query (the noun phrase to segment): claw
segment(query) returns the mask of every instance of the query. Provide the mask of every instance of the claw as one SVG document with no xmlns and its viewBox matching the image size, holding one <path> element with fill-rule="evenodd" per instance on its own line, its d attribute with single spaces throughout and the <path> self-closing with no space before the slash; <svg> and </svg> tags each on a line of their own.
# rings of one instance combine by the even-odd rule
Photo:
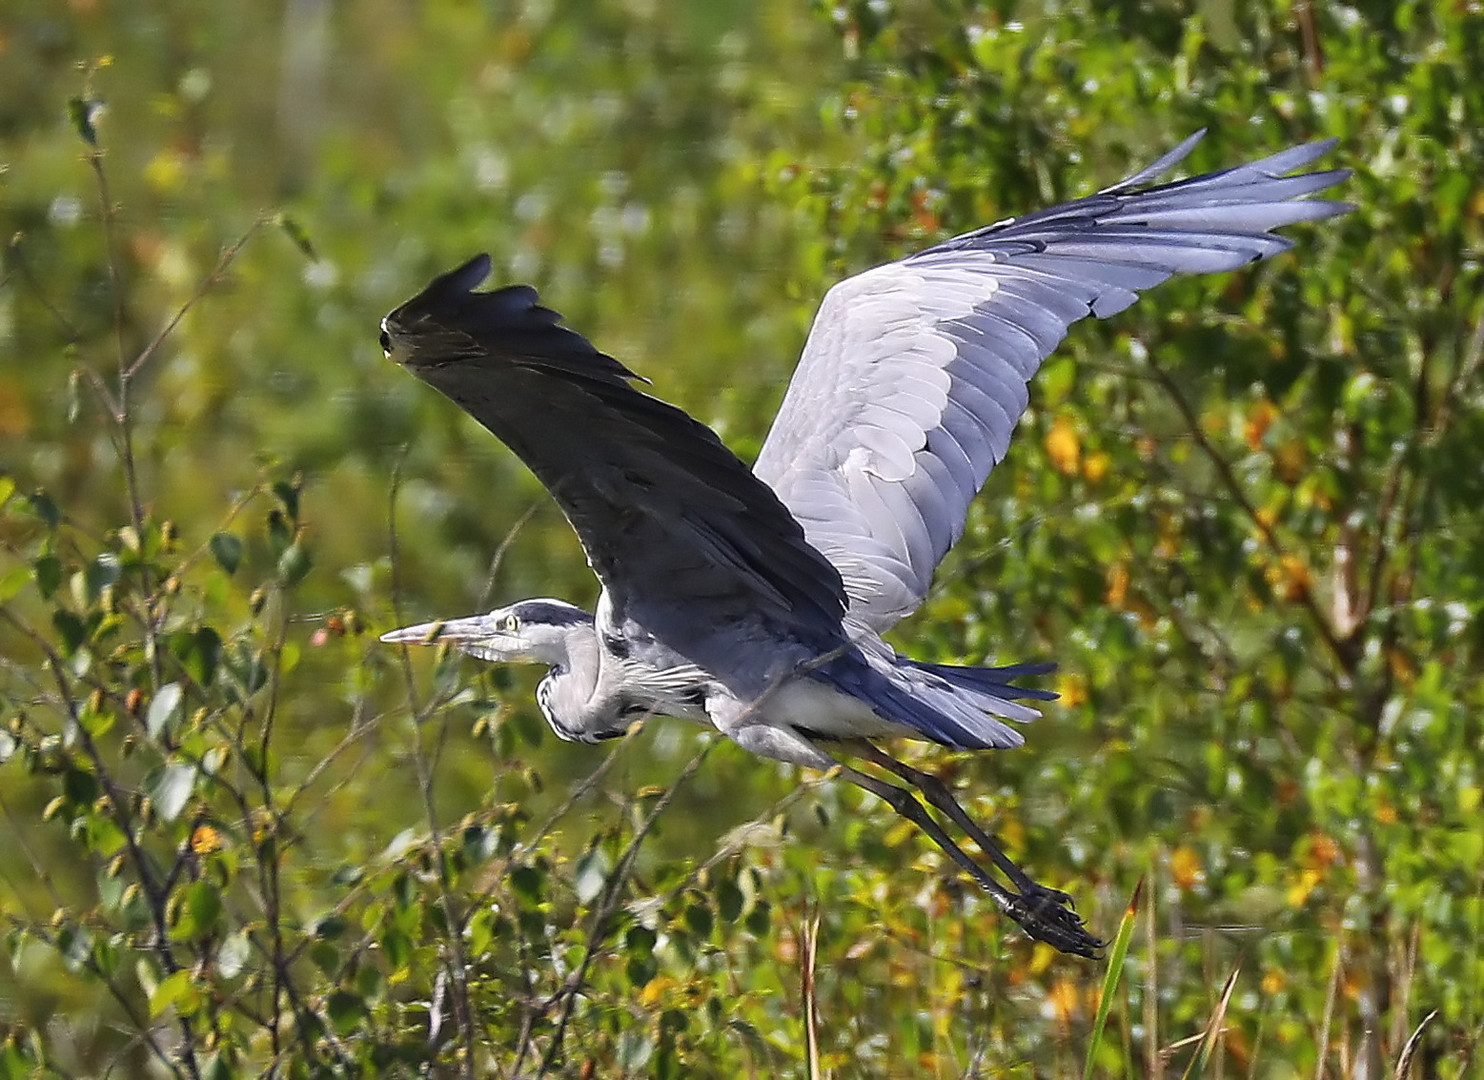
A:
<svg viewBox="0 0 1484 1080">
<path fill-rule="evenodd" d="M 1044 942 L 1063 952 L 1080 955 L 1090 959 L 1099 959 L 1099 952 L 1106 943 L 1087 932 L 1082 918 L 1071 908 L 1070 897 L 1056 890 L 1039 887 L 1039 893 L 1033 897 L 1025 894 L 1018 895 L 1007 909 L 1007 913 L 1034 939 Z"/>
</svg>

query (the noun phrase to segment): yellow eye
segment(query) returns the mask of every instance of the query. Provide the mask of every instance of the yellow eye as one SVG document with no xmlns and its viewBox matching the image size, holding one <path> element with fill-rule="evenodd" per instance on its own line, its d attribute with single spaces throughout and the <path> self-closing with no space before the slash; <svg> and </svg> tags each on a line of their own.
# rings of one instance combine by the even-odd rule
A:
<svg viewBox="0 0 1484 1080">
<path fill-rule="evenodd" d="M 519 627 L 519 622 L 518 617 L 511 615 L 507 615 L 501 620 L 500 629 L 505 632 L 512 633 L 516 632 Z"/>
</svg>

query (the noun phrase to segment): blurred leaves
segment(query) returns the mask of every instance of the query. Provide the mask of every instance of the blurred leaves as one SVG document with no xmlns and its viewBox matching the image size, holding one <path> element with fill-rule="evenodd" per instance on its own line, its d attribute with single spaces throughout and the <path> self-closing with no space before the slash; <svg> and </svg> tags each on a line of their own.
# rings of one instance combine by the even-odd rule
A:
<svg viewBox="0 0 1484 1080">
<path fill-rule="evenodd" d="M 172 1072 L 181 1076 L 422 1074 L 779 1075 L 802 1055 L 801 926 L 817 911 L 820 1065 L 834 1075 L 991 1075 L 1022 1064 L 1040 1074 L 1153 1075 L 1163 1069 L 1301 1076 L 1411 1055 L 1419 1075 L 1458 1076 L 1477 1049 L 1484 915 L 1480 664 L 1484 595 L 1484 311 L 1480 307 L 1481 37 L 1463 9 L 1240 5 L 791 4 L 367 7 L 202 9 L 150 24 L 92 7 L 19 3 L 0 38 L 5 262 L 0 274 L 0 638 L 1 891 L 12 980 L 0 980 L 0 1075 Z M 723 748 L 650 817 L 695 747 L 689 730 L 664 720 L 606 752 L 555 745 L 531 702 L 528 676 L 435 657 L 411 681 L 371 630 L 529 593 L 591 599 L 594 587 L 564 520 L 489 436 L 380 361 L 376 317 L 476 249 L 745 452 L 756 449 L 821 293 L 841 276 L 967 228 L 1113 183 L 1201 126 L 1192 171 L 1228 166 L 1305 139 L 1336 135 L 1354 215 L 1289 232 L 1297 251 L 1238 274 L 1170 283 L 1112 321 L 1080 323 L 1032 388 L 1032 407 L 902 648 L 929 659 L 1059 660 L 1062 696 L 1013 755 L 961 755 L 908 747 L 998 832 L 1013 856 L 1073 893 L 1104 937 L 1143 878 L 1107 973 L 1032 948 L 888 812 L 835 784 L 815 784 Z M 398 487 L 395 558 L 385 519 Z"/>
</svg>

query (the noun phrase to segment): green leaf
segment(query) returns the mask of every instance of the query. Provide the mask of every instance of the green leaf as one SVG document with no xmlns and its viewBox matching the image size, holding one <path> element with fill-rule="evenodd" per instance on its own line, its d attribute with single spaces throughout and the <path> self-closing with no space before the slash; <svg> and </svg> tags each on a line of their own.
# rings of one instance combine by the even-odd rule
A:
<svg viewBox="0 0 1484 1080">
<path fill-rule="evenodd" d="M 65 968 L 74 974 L 85 971 L 91 958 L 93 938 L 92 933 L 88 928 L 68 923 L 57 930 L 56 941 L 58 950 L 61 954 Z"/>
<path fill-rule="evenodd" d="M 497 853 L 499 837 L 495 831 L 480 825 L 470 825 L 462 831 L 462 845 L 463 851 L 471 866 L 476 866 L 493 857 Z"/>
<path fill-rule="evenodd" d="M 194 680 L 200 687 L 211 687 L 223 652 L 223 642 L 217 631 L 206 625 L 192 630 L 183 630 L 171 635 L 170 642 L 171 650 Z"/>
<path fill-rule="evenodd" d="M 326 1002 L 326 1010 L 332 1024 L 341 1035 L 350 1035 L 368 1013 L 360 996 L 346 989 L 337 989 L 330 994 Z"/>
<path fill-rule="evenodd" d="M 99 145 L 95 121 L 104 109 L 104 102 L 94 98 L 74 97 L 69 100 L 67 108 L 68 117 L 77 135 L 89 146 L 95 148 Z"/>
<path fill-rule="evenodd" d="M 312 931 L 315 936 L 323 940 L 333 940 L 343 935 L 347 928 L 347 921 L 340 913 L 331 912 L 312 923 Z"/>
<path fill-rule="evenodd" d="M 82 619 L 72 612 L 59 608 L 52 614 L 52 623 L 60 639 L 64 655 L 70 656 L 80 648 L 87 638 L 87 629 Z"/>
<path fill-rule="evenodd" d="M 150 735 L 157 739 L 161 739 L 179 718 L 184 691 L 179 683 L 168 683 L 160 688 L 150 703 L 146 715 L 146 728 Z"/>
<path fill-rule="evenodd" d="M 57 529 L 61 521 L 61 513 L 55 502 L 43 491 L 38 489 L 28 497 L 28 505 L 32 512 L 53 532 Z"/>
<path fill-rule="evenodd" d="M 60 585 L 63 575 L 63 567 L 61 562 L 56 556 L 49 554 L 43 554 L 32 563 L 37 584 L 43 598 L 50 599 Z"/>
<path fill-rule="evenodd" d="M 589 904 L 601 894 L 606 881 L 609 868 L 608 861 L 601 849 L 595 847 L 587 852 L 579 859 L 574 876 L 573 886 L 579 901 L 584 904 Z"/>
<path fill-rule="evenodd" d="M 25 1080 L 36 1075 L 34 1063 L 18 1044 L 8 1042 L 0 1045 L 0 1080 Z"/>
<path fill-rule="evenodd" d="M 317 262 L 319 258 L 312 244 L 307 232 L 297 220 L 285 214 L 280 213 L 274 217 L 274 222 L 289 238 L 294 244 L 309 260 Z"/>
<path fill-rule="evenodd" d="M 116 584 L 122 574 L 118 555 L 112 552 L 104 552 L 88 564 L 84 572 L 84 581 L 88 604 L 95 603 L 103 589 Z"/>
<path fill-rule="evenodd" d="M 704 902 L 698 902 L 687 905 L 683 916 L 686 926 L 699 937 L 709 937 L 714 925 L 711 911 Z"/>
<path fill-rule="evenodd" d="M 642 1029 L 630 1028 L 620 1036 L 617 1055 L 617 1063 L 621 1071 L 626 1074 L 640 1072 L 648 1062 L 654 1051 L 655 1045 L 654 1038 Z"/>
<path fill-rule="evenodd" d="M 272 490 L 282 506 L 284 512 L 291 521 L 298 522 L 300 513 L 300 490 L 295 484 L 284 481 L 275 481 L 272 485 Z"/>
<path fill-rule="evenodd" d="M 181 969 L 161 980 L 150 995 L 149 1004 L 151 1018 L 157 1018 L 173 1006 L 183 1016 L 192 1015 L 199 1007 L 201 999 L 201 990 L 194 984 L 190 969 Z"/>
<path fill-rule="evenodd" d="M 187 890 L 181 905 L 179 918 L 174 928 L 174 934 L 178 940 L 189 941 L 201 937 L 214 929 L 222 911 L 222 904 L 219 891 L 211 881 L 203 879 L 191 884 Z"/>
<path fill-rule="evenodd" d="M 248 966 L 248 959 L 252 954 L 252 939 L 248 937 L 246 930 L 238 930 L 224 938 L 217 950 L 217 975 L 224 979 L 235 979 L 242 974 L 242 968 Z"/>
<path fill-rule="evenodd" d="M 288 546 L 278 560 L 278 571 L 281 582 L 286 587 L 292 587 L 304 579 L 310 571 L 312 564 L 311 556 L 304 545 L 296 542 Z"/>
<path fill-rule="evenodd" d="M 717 885 L 715 892 L 718 911 L 725 922 L 730 923 L 735 922 L 741 915 L 745 902 L 745 896 L 732 879 L 722 879 Z"/>
<path fill-rule="evenodd" d="M 175 820 L 186 806 L 192 794 L 197 776 L 196 765 L 177 763 L 167 765 L 153 773 L 146 782 L 145 789 L 161 819 L 167 822 Z"/>
<path fill-rule="evenodd" d="M 1144 881 L 1141 877 L 1134 890 L 1110 950 L 1100 998 L 1088 1044 L 1083 1073 L 1084 1080 L 1091 1080 L 1095 1070 L 1099 1048 L 1134 933 Z"/>
<path fill-rule="evenodd" d="M 218 532 L 211 537 L 208 543 L 209 550 L 217 564 L 229 575 L 234 575 L 241 563 L 245 545 L 242 539 L 232 533 Z"/>
<path fill-rule="evenodd" d="M 412 956 L 412 941 L 408 934 L 394 927 L 389 927 L 381 936 L 379 942 L 383 953 L 392 972 L 396 972 L 405 967 Z"/>
<path fill-rule="evenodd" d="M 527 905 L 533 907 L 539 904 L 543 897 L 546 875 L 543 870 L 535 866 L 527 864 L 514 868 L 509 877 L 510 885 L 519 898 Z"/>
<path fill-rule="evenodd" d="M 69 800 L 80 807 L 94 802 L 100 791 L 98 780 L 92 773 L 76 768 L 67 768 L 63 780 L 63 790 Z"/>
<path fill-rule="evenodd" d="M 0 603 L 8 602 L 20 593 L 23 588 L 34 578 L 34 569 L 30 566 L 20 565 L 12 568 L 0 577 Z"/>
</svg>

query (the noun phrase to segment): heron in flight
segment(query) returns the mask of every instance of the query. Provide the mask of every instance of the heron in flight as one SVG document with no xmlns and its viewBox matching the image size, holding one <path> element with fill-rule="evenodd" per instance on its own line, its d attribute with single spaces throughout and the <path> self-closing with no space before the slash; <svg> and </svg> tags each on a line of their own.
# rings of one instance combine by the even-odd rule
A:
<svg viewBox="0 0 1484 1080">
<path fill-rule="evenodd" d="M 594 613 L 557 599 L 529 599 L 487 613 L 396 629 L 380 640 L 413 644 L 447 642 L 480 660 L 548 664 L 536 702 L 558 737 L 590 743 L 621 735 L 637 720 L 660 714 L 701 721 L 758 756 L 838 774 L 874 794 L 927 833 L 1027 934 L 1066 952 L 1094 957 L 1100 947 L 1064 893 L 1032 881 L 964 810 L 942 780 L 888 756 L 876 741 L 904 737 L 966 750 L 1016 747 L 1050 691 L 1017 685 L 1017 678 L 1053 671 L 1054 663 L 966 666 L 914 661 L 880 636 L 924 601 L 935 569 L 963 532 L 969 504 L 1005 453 L 1028 401 L 1027 382 L 1077 319 L 1111 316 L 1175 273 L 1223 272 L 1286 250 L 1292 243 L 1272 230 L 1343 213 L 1349 204 L 1308 196 L 1342 182 L 1347 170 L 1300 172 L 1331 150 L 1334 140 L 1298 146 L 1249 164 L 1172 183 L 1153 183 L 1193 150 L 1199 132 L 1144 170 L 1092 196 L 978 229 L 837 283 L 825 296 L 771 431 L 751 469 L 692 416 L 634 387 L 639 376 L 568 327 L 524 284 L 478 292 L 492 265 L 482 254 L 442 276 L 382 320 L 380 341 L 387 356 L 452 400 L 514 451 L 550 491 L 578 536 L 602 588 Z M 918 794 L 972 840 L 1009 882 L 1008 888 L 949 835 Z M 842 762 L 836 754 L 871 764 L 906 787 Z"/>
</svg>

